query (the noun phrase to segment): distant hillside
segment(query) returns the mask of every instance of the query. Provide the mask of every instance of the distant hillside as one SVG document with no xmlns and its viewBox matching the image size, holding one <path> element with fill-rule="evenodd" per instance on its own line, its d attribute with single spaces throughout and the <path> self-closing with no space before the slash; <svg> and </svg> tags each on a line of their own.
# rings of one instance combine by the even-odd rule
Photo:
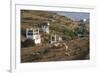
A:
<svg viewBox="0 0 100 73">
<path fill-rule="evenodd" d="M 30 25 L 28 24 L 40 23 L 44 21 L 49 21 L 51 26 L 53 25 L 62 26 L 66 27 L 72 30 L 76 28 L 78 24 L 76 23 L 78 22 L 75 22 L 69 18 L 64 16 L 59 15 L 53 12 L 47 11 L 38 11 L 26 10 L 22 10 L 21 13 L 21 24 L 27 24 Z M 24 25 L 22 25 L 22 26 L 23 26 Z"/>
</svg>

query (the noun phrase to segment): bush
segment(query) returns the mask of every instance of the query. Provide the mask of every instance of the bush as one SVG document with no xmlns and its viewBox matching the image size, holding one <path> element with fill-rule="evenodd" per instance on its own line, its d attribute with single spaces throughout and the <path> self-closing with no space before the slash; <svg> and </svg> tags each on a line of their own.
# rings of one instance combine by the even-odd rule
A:
<svg viewBox="0 0 100 73">
<path fill-rule="evenodd" d="M 23 43 L 21 40 L 21 47 L 31 47 L 35 45 L 35 44 L 34 40 L 30 39 L 26 39 Z"/>
<path fill-rule="evenodd" d="M 81 36 L 85 36 L 90 34 L 89 33 L 84 27 L 80 26 L 80 27 L 75 29 L 75 34 L 78 36 L 79 33 Z"/>
<path fill-rule="evenodd" d="M 73 32 L 73 31 L 68 29 L 64 27 L 63 29 L 63 33 L 64 33 L 66 37 L 73 38 L 77 35 Z"/>
<path fill-rule="evenodd" d="M 26 36 L 26 30 L 21 28 L 21 35 Z"/>
</svg>

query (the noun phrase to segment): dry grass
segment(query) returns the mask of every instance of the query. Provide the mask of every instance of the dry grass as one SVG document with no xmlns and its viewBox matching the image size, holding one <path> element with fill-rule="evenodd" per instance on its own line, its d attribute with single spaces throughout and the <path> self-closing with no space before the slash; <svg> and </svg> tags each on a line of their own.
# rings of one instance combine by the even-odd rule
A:
<svg viewBox="0 0 100 73">
<path fill-rule="evenodd" d="M 69 47 L 67 51 L 66 51 L 65 47 L 62 47 L 58 49 L 59 48 L 55 48 L 55 49 L 48 44 L 46 45 L 47 44 L 41 45 L 40 45 L 28 48 L 22 48 L 21 51 L 21 61 L 22 63 L 27 62 L 37 62 L 52 61 L 57 61 L 72 60 L 79 60 L 83 59 L 81 60 L 89 59 L 89 54 L 88 56 L 89 52 L 89 40 L 86 36 L 85 38 L 82 38 L 73 40 L 66 42 L 66 45 L 70 46 Z M 32 55 L 32 53 L 36 53 L 37 52 L 41 53 L 38 55 L 34 55 L 36 56 Z M 66 52 L 70 54 L 70 56 L 69 56 L 65 54 Z"/>
</svg>

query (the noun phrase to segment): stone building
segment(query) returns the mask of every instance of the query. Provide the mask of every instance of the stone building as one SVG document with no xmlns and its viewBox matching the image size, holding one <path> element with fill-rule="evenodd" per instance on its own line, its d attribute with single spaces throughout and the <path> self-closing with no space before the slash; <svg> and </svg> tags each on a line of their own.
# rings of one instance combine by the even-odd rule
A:
<svg viewBox="0 0 100 73">
<path fill-rule="evenodd" d="M 26 38 L 29 39 L 30 39 L 34 40 L 35 44 L 40 44 L 41 42 L 41 38 L 39 32 L 39 28 L 27 28 L 26 31 Z"/>
</svg>

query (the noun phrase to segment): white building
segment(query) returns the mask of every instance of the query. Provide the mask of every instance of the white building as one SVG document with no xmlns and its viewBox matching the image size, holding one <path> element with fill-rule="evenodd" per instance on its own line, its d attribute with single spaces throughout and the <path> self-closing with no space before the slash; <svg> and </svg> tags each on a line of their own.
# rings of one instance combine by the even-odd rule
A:
<svg viewBox="0 0 100 73">
<path fill-rule="evenodd" d="M 30 39 L 34 40 L 35 44 L 40 44 L 41 42 L 41 38 L 39 32 L 39 28 L 27 28 L 26 31 L 26 38 L 29 39 Z"/>
<path fill-rule="evenodd" d="M 58 36 L 55 35 L 51 35 L 51 41 L 50 39 L 51 44 L 56 43 L 57 39 L 56 37 Z"/>
<path fill-rule="evenodd" d="M 45 22 L 41 24 L 41 27 L 42 31 L 47 33 L 48 35 L 49 33 L 49 24 L 50 26 L 49 22 Z"/>
<path fill-rule="evenodd" d="M 56 35 L 57 34 L 52 34 L 51 37 L 50 43 L 52 44 L 57 42 L 61 42 L 62 40 L 62 38 L 61 37 Z"/>
</svg>

